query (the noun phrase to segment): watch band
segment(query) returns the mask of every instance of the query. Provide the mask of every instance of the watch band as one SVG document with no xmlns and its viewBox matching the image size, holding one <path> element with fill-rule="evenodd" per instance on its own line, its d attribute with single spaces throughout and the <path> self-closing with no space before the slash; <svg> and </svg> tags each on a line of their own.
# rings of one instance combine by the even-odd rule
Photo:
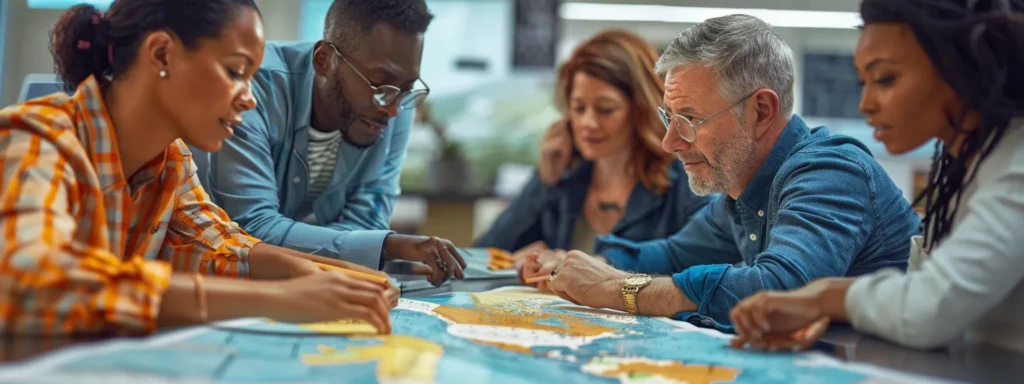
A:
<svg viewBox="0 0 1024 384">
<path fill-rule="evenodd" d="M 624 300 L 626 305 L 627 312 L 634 314 L 638 314 L 638 310 L 636 304 L 636 298 L 638 291 L 639 286 L 625 286 L 623 289 Z"/>
<path fill-rule="evenodd" d="M 637 296 L 639 291 L 650 283 L 653 279 L 650 275 L 642 274 L 631 274 L 626 277 L 622 290 L 624 300 L 627 311 L 632 314 L 639 314 L 637 302 Z M 640 279 L 640 282 L 636 282 L 635 279 Z"/>
</svg>

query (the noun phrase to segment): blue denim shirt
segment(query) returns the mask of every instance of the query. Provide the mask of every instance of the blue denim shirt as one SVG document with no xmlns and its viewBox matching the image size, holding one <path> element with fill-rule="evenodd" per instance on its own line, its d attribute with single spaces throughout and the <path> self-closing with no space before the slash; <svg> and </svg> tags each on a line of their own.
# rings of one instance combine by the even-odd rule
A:
<svg viewBox="0 0 1024 384">
<path fill-rule="evenodd" d="M 304 224 L 301 210 L 309 183 L 307 153 L 311 120 L 314 71 L 312 64 L 313 43 L 283 43 L 267 42 L 263 64 L 252 81 L 252 91 L 258 103 L 257 108 L 243 114 L 244 123 L 235 129 L 235 136 L 225 141 L 220 152 L 206 154 L 194 151 L 202 182 L 215 203 L 222 207 L 248 233 L 266 242 L 326 257 L 339 258 L 373 268 L 378 268 L 384 238 L 390 233 L 389 224 L 395 202 L 400 192 L 399 183 L 400 169 L 404 160 L 414 111 L 406 110 L 390 120 L 381 137 L 368 148 L 362 149 L 343 143 L 330 184 L 313 203 L 316 225 Z"/>
<path fill-rule="evenodd" d="M 592 176 L 593 162 L 583 162 L 565 174 L 556 186 L 545 185 L 536 174 L 528 183 L 520 194 L 476 243 L 476 247 L 494 247 L 514 251 L 537 241 L 543 241 L 551 249 L 570 249 L 577 219 L 582 218 L 582 210 Z M 670 185 L 665 194 L 659 194 L 638 182 L 628 198 L 623 216 L 612 228 L 611 233 L 619 237 L 636 241 L 641 241 L 666 237 L 678 231 L 702 208 L 707 204 L 708 198 L 697 196 L 690 190 L 681 165 L 678 161 L 673 161 L 668 170 Z"/>
<path fill-rule="evenodd" d="M 737 200 L 723 195 L 711 203 L 679 232 L 667 239 L 636 243 L 610 236 L 600 238 L 597 252 L 618 268 L 656 274 L 671 274 L 676 285 L 698 307 L 696 311 L 677 314 L 676 319 L 728 329 L 730 309 L 740 300 L 761 290 L 793 290 L 821 277 L 862 275 L 887 267 L 906 269 L 911 236 L 918 233 L 920 220 L 900 191 L 864 145 L 853 138 L 830 134 L 824 126 L 811 131 L 800 118 L 794 115 L 763 164 Z"/>
</svg>

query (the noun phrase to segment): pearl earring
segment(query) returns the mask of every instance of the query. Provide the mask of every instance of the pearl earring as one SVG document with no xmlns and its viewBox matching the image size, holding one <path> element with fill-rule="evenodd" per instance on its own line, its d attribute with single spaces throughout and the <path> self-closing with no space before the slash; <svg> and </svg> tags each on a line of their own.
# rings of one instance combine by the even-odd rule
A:
<svg viewBox="0 0 1024 384">
<path fill-rule="evenodd" d="M 169 76 L 168 75 L 166 70 L 160 70 L 158 74 L 159 76 L 160 77 L 165 79 Z"/>
</svg>

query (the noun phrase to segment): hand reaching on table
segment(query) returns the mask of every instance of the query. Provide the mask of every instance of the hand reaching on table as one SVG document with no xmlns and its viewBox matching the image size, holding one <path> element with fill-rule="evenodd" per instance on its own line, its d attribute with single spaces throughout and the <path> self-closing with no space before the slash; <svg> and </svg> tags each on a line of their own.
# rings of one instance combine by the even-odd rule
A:
<svg viewBox="0 0 1024 384">
<path fill-rule="evenodd" d="M 392 306 L 388 295 L 392 295 L 384 285 L 349 276 L 340 272 L 327 271 L 276 283 L 272 300 L 274 305 L 268 306 L 269 313 L 265 316 L 278 321 L 297 323 L 302 323 L 328 321 L 340 319 L 357 319 L 369 322 L 381 333 L 390 333 L 389 311 Z"/>
<path fill-rule="evenodd" d="M 527 256 L 525 261 L 520 268 L 517 265 L 517 271 L 521 282 L 525 283 L 529 279 L 536 277 L 549 276 L 553 270 L 565 260 L 567 252 L 559 249 L 560 250 L 550 250 L 540 251 Z M 542 280 L 536 283 L 527 285 L 532 285 L 541 290 L 549 290 L 547 284 L 547 280 Z"/>
<path fill-rule="evenodd" d="M 737 336 L 732 342 L 733 347 L 741 348 L 746 345 L 763 350 L 803 350 L 811 347 L 826 331 L 833 317 L 846 317 L 841 308 L 843 303 L 835 303 L 837 295 L 843 297 L 849 280 L 832 278 L 817 280 L 799 289 L 791 291 L 763 291 L 747 298 L 735 305 L 730 313 L 730 319 L 735 327 Z"/>
<path fill-rule="evenodd" d="M 463 257 L 450 241 L 433 237 L 418 236 L 397 234 L 389 234 L 385 240 L 385 252 L 383 256 L 386 261 L 397 260 L 403 260 L 424 264 L 414 266 L 411 273 L 429 276 L 428 281 L 435 286 L 439 286 L 452 277 L 459 279 L 465 278 L 463 270 L 467 265 Z"/>
<path fill-rule="evenodd" d="M 389 283 L 384 292 L 385 298 L 389 304 L 389 308 L 393 309 L 398 305 L 401 292 L 401 290 L 399 286 Z"/>
</svg>

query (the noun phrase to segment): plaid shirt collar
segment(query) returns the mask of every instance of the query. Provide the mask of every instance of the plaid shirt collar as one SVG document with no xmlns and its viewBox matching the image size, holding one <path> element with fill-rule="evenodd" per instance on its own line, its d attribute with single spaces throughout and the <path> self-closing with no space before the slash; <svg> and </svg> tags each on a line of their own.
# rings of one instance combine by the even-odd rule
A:
<svg viewBox="0 0 1024 384">
<path fill-rule="evenodd" d="M 73 116 L 73 121 L 77 121 L 77 134 L 81 143 L 85 146 L 99 178 L 104 193 L 123 188 L 128 185 L 133 191 L 157 179 L 169 160 L 182 160 L 183 154 L 177 152 L 165 150 L 162 155 L 158 156 L 141 167 L 130 180 L 125 177 L 121 161 L 119 148 L 111 118 L 103 98 L 101 86 L 93 75 L 80 84 L 76 91 L 70 98 L 77 116 Z M 170 147 L 177 148 L 176 144 Z"/>
</svg>

